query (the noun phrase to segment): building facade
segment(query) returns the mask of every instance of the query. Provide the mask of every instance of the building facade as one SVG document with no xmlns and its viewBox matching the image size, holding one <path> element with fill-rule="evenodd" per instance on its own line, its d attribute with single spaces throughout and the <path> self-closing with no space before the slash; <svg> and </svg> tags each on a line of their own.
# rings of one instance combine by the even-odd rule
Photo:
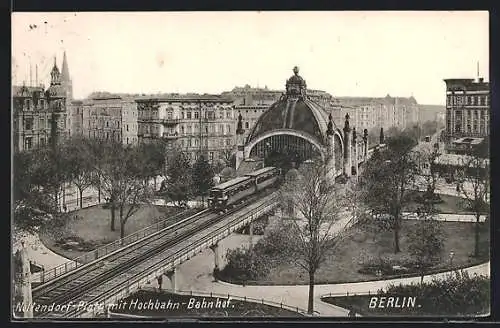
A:
<svg viewBox="0 0 500 328">
<path fill-rule="evenodd" d="M 138 126 L 137 119 L 138 117 L 136 105 L 134 99 L 124 98 L 117 96 L 108 96 L 110 97 L 88 99 L 81 101 L 73 101 L 71 104 L 72 109 L 70 111 L 73 117 L 73 135 L 79 134 L 86 138 L 93 138 L 118 141 L 125 145 L 133 145 L 138 143 Z"/>
<path fill-rule="evenodd" d="M 58 141 L 67 137 L 69 128 L 67 122 L 66 90 L 61 80 L 61 74 L 57 66 L 56 60 L 51 71 L 51 79 L 49 88 L 45 89 L 43 85 L 37 86 L 13 86 L 12 94 L 13 122 L 13 143 L 15 152 L 29 150 L 37 147 L 49 145 L 56 145 Z"/>
<path fill-rule="evenodd" d="M 446 123 L 445 128 L 446 134 L 450 141 L 458 138 L 469 137 L 476 137 L 481 138 L 489 135 L 490 99 L 490 90 L 489 83 L 481 79 L 476 80 L 472 79 L 445 79 L 446 87 Z"/>
<path fill-rule="evenodd" d="M 418 123 L 420 119 L 419 116 L 420 109 L 415 97 L 404 98 L 406 97 L 392 97 L 388 94 L 386 97 L 380 98 L 356 97 L 336 97 L 335 102 L 340 105 L 345 107 L 349 114 L 354 125 L 363 129 L 375 129 L 384 128 L 384 130 L 394 127 L 402 129 L 410 127 L 414 124 Z"/>
<path fill-rule="evenodd" d="M 167 149 L 177 146 L 186 151 L 191 161 L 195 161 L 201 153 L 210 161 L 226 158 L 232 154 L 235 146 L 236 117 L 233 100 L 218 96 L 191 96 L 153 97 L 143 97 L 136 99 L 138 115 L 138 136 L 140 142 L 164 142 Z"/>
</svg>

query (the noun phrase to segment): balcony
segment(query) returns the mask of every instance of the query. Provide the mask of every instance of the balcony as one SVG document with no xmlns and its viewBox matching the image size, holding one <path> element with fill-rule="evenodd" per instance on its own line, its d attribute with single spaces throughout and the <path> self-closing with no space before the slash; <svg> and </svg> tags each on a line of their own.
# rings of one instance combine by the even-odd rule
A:
<svg viewBox="0 0 500 328">
<path fill-rule="evenodd" d="M 168 133 L 163 133 L 163 138 L 169 140 L 178 139 L 179 137 L 178 133 L 177 132 L 173 133 L 170 133 L 166 132 Z"/>
<path fill-rule="evenodd" d="M 175 119 L 169 118 L 171 119 L 168 118 L 164 119 L 159 119 L 160 123 L 162 123 L 166 125 L 175 125 L 179 123 L 180 121 L 180 119 L 174 118 Z"/>
</svg>

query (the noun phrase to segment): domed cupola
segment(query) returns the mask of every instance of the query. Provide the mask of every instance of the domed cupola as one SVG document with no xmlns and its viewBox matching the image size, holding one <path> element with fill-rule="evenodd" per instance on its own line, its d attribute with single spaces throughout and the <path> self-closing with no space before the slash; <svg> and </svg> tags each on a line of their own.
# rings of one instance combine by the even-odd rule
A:
<svg viewBox="0 0 500 328">
<path fill-rule="evenodd" d="M 322 106 L 306 96 L 306 81 L 300 76 L 298 67 L 293 68 L 294 75 L 289 78 L 286 82 L 286 93 L 265 112 L 260 117 L 246 139 L 248 143 L 266 133 L 276 130 L 292 130 L 299 133 L 305 134 L 310 137 L 315 139 L 319 144 L 326 144 L 326 133 L 328 121 L 328 114 Z"/>
</svg>

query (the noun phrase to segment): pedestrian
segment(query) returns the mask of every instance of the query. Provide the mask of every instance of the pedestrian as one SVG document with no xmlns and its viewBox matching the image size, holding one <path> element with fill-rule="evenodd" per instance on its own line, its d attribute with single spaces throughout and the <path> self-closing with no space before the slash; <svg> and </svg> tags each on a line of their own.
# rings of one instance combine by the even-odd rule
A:
<svg viewBox="0 0 500 328">
<path fill-rule="evenodd" d="M 158 276 L 157 280 L 158 284 L 159 291 L 161 291 L 162 287 L 162 275 Z"/>
<path fill-rule="evenodd" d="M 348 317 L 356 317 L 356 312 L 353 307 L 350 307 L 349 314 L 348 312 Z"/>
<path fill-rule="evenodd" d="M 67 207 L 65 203 L 63 206 L 64 213 L 65 212 L 66 214 L 67 210 Z"/>
</svg>

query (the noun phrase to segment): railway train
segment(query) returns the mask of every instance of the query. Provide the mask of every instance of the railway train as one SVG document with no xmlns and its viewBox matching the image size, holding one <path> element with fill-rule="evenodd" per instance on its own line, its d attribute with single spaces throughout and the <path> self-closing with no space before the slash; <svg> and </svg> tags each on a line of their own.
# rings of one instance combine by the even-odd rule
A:
<svg viewBox="0 0 500 328">
<path fill-rule="evenodd" d="M 265 167 L 255 171 L 217 185 L 211 189 L 208 199 L 209 207 L 214 211 L 220 212 L 230 208 L 243 199 L 249 196 L 259 192 L 276 183 L 280 179 L 281 173 L 281 169 L 274 167 Z"/>
</svg>

